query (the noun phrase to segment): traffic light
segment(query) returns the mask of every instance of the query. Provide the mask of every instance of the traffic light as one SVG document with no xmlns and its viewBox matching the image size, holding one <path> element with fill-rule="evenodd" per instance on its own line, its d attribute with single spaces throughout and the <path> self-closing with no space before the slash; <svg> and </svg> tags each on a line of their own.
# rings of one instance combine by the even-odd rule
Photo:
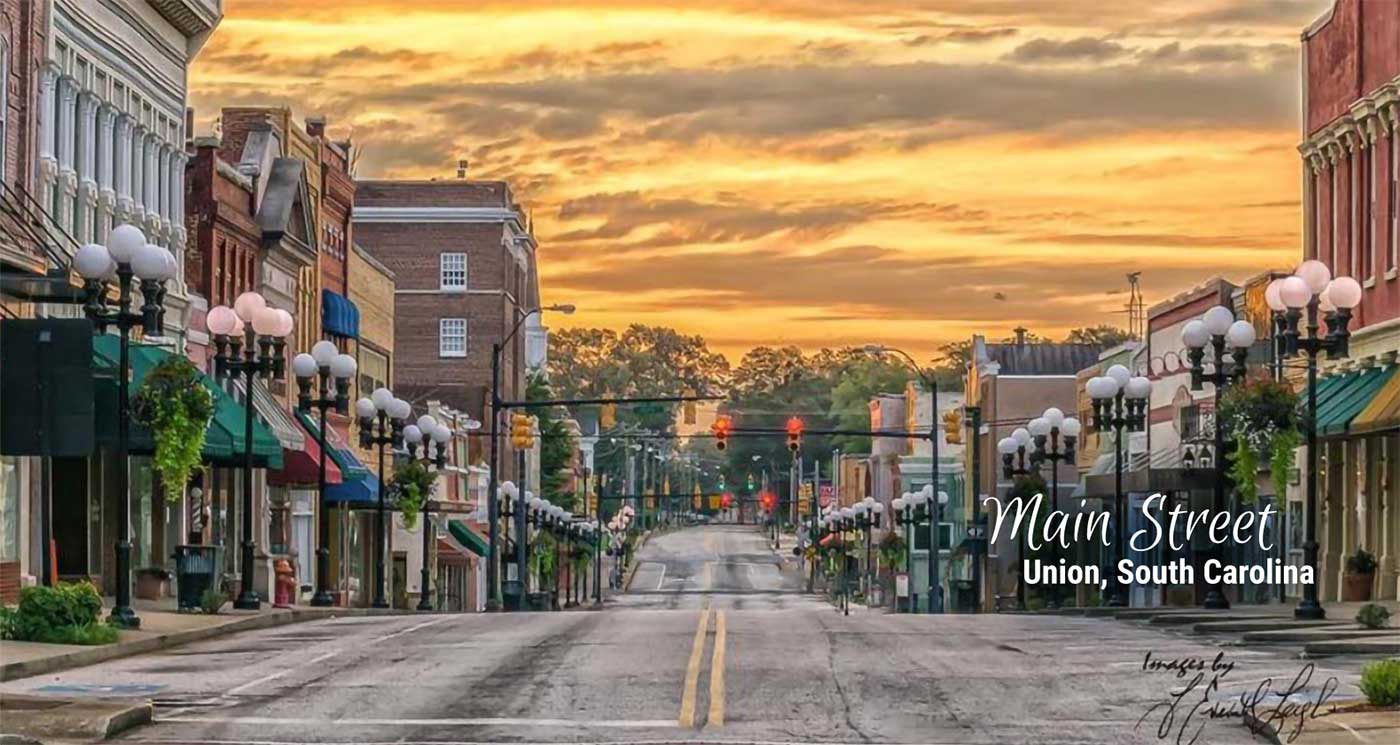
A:
<svg viewBox="0 0 1400 745">
<path fill-rule="evenodd" d="M 944 414 L 943 421 L 946 442 L 953 444 L 960 444 L 963 442 L 962 435 L 962 428 L 961 413 L 955 409 Z"/>
<path fill-rule="evenodd" d="M 760 505 L 762 509 L 768 512 L 773 512 L 776 506 L 776 494 L 765 490 L 760 496 Z"/>
<path fill-rule="evenodd" d="M 513 447 L 519 450 L 526 450 L 532 447 L 534 438 L 532 416 L 518 413 L 511 416 L 511 442 Z"/>
<path fill-rule="evenodd" d="M 724 493 L 721 498 L 721 504 L 724 509 L 728 509 L 732 506 L 733 500 L 732 495 L 728 493 Z"/>
<path fill-rule="evenodd" d="M 716 441 L 715 445 L 717 450 L 724 451 L 727 447 L 727 441 L 732 428 L 732 424 L 728 416 L 719 416 L 711 426 L 711 430 Z"/>
<path fill-rule="evenodd" d="M 792 417 L 786 422 L 787 444 L 789 450 L 795 453 L 800 449 L 803 429 L 803 423 L 801 419 L 797 417 Z"/>
</svg>

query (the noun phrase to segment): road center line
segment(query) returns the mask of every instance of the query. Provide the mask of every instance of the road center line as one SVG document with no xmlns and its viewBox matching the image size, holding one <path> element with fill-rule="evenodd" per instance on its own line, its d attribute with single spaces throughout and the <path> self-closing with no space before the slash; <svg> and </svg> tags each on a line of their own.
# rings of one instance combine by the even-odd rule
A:
<svg viewBox="0 0 1400 745">
<path fill-rule="evenodd" d="M 698 627 L 695 635 L 687 668 L 678 722 L 679 726 L 691 728 L 695 726 L 695 710 L 698 682 L 709 622 L 710 610 L 707 604 L 701 611 Z"/>
<path fill-rule="evenodd" d="M 707 728 L 711 726 L 719 727 L 724 725 L 724 701 L 725 697 L 724 666 L 726 638 L 726 617 L 723 610 L 716 610 L 716 626 L 714 648 L 711 662 L 710 683 L 710 705 L 707 721 Z"/>
<path fill-rule="evenodd" d="M 364 718 L 328 719 L 285 717 L 250 717 L 180 716 L 176 717 L 156 717 L 157 722 L 249 725 L 260 726 L 323 726 L 328 725 L 370 727 L 430 727 L 437 726 L 460 727 L 562 727 L 571 728 L 588 727 L 634 729 L 653 729 L 674 727 L 675 723 L 670 720 L 580 720 L 541 718 Z"/>
<path fill-rule="evenodd" d="M 430 626 L 443 622 L 452 618 L 452 616 L 446 615 L 440 615 L 439 617 L 375 638 L 371 642 L 378 642 L 390 639 Z"/>
</svg>

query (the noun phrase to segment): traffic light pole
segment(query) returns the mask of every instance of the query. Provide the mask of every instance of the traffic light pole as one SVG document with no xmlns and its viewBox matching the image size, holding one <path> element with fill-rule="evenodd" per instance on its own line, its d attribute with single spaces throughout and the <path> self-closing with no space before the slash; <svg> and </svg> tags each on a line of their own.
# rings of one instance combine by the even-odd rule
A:
<svg viewBox="0 0 1400 745">
<path fill-rule="evenodd" d="M 502 346 L 498 341 L 492 345 L 491 370 L 491 415 L 490 446 L 487 503 L 489 536 L 487 574 L 488 596 L 486 606 L 488 612 L 501 611 L 502 597 L 499 573 L 500 568 L 499 539 L 499 508 L 497 495 L 499 463 L 499 431 L 503 413 L 499 393 L 500 361 Z"/>
</svg>

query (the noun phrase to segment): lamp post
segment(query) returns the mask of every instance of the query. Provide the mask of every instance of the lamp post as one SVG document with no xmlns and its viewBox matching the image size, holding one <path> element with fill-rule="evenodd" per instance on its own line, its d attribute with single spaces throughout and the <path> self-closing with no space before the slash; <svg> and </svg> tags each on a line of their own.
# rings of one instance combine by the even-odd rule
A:
<svg viewBox="0 0 1400 745">
<path fill-rule="evenodd" d="M 1318 576 L 1318 544 L 1316 530 L 1318 512 L 1317 381 L 1317 358 L 1325 353 L 1330 360 L 1349 354 L 1349 325 L 1353 310 L 1361 300 L 1362 288 L 1354 278 L 1343 276 L 1333 278 L 1327 265 L 1315 260 L 1307 260 L 1300 265 L 1293 276 L 1274 281 L 1266 290 L 1266 299 L 1276 314 L 1282 314 L 1284 334 L 1283 352 L 1286 357 L 1305 356 L 1307 363 L 1308 410 L 1306 428 L 1307 466 L 1304 560 L 1313 570 L 1314 579 Z M 1313 620 L 1325 618 L 1325 611 L 1318 599 L 1316 582 L 1303 585 L 1303 597 L 1293 611 L 1296 618 Z M 1320 335 L 1319 310 L 1323 315 L 1327 333 Z M 1300 332 L 1299 323 L 1306 320 L 1306 337 Z"/>
<path fill-rule="evenodd" d="M 411 406 L 406 401 L 396 398 L 388 388 L 376 388 L 370 397 L 359 399 L 356 404 L 356 412 L 359 418 L 359 433 L 361 448 L 378 448 L 378 477 L 379 481 L 375 531 L 375 589 L 372 607 L 379 608 L 390 607 L 385 598 L 386 573 L 385 569 L 386 537 L 386 490 L 384 479 L 385 449 L 392 451 L 397 448 L 404 431 L 405 423 L 411 412 Z"/>
<path fill-rule="evenodd" d="M 1033 437 L 1026 427 L 1014 429 L 1010 436 L 1002 439 L 998 443 L 998 451 L 1001 455 L 1003 477 L 1009 480 L 1019 476 L 1029 476 L 1032 472 L 1033 461 L 1030 459 L 1027 448 L 1033 443 Z M 1018 609 L 1025 609 L 1024 552 L 1024 534 L 1017 540 L 1017 564 L 1020 569 L 1021 578 L 1017 583 L 1016 593 Z"/>
<path fill-rule="evenodd" d="M 870 605 L 874 579 L 872 555 L 872 539 L 873 529 L 882 523 L 884 505 L 871 497 L 867 497 L 855 506 L 857 527 L 863 531 L 866 557 L 863 582 L 866 605 Z"/>
<path fill-rule="evenodd" d="M 500 465 L 499 452 L 499 437 L 504 403 L 500 396 L 500 366 L 504 348 L 514 337 L 525 320 L 532 315 L 547 310 L 570 314 L 576 310 L 573 305 L 564 304 L 535 308 L 521 313 L 509 333 L 500 342 L 493 342 L 491 356 L 491 419 L 488 485 L 488 551 L 487 582 L 488 587 L 487 612 L 500 611 L 502 604 L 502 591 L 500 578 L 499 529 L 499 516 L 500 510 L 497 498 Z"/>
<path fill-rule="evenodd" d="M 1114 435 L 1115 498 L 1113 512 L 1115 531 L 1111 564 L 1114 569 L 1122 559 L 1125 524 L 1125 497 L 1123 493 L 1123 433 L 1144 431 L 1146 420 L 1146 412 L 1151 389 L 1151 381 L 1144 377 L 1133 377 L 1125 366 L 1115 365 L 1109 368 L 1106 375 L 1090 379 L 1085 386 L 1091 399 L 1093 410 L 1092 426 L 1099 434 L 1111 429 Z M 1111 607 L 1125 607 L 1127 603 L 1122 584 L 1118 582 L 1116 571 L 1109 571 L 1114 578 L 1105 603 Z"/>
<path fill-rule="evenodd" d="M 931 500 L 931 487 L 927 487 L 917 492 L 907 492 L 891 502 L 896 526 L 903 527 L 905 531 L 906 550 L 905 559 L 905 572 L 912 573 L 912 531 L 929 519 L 928 506 Z M 908 612 L 913 613 L 917 608 L 917 594 L 911 592 Z"/>
<path fill-rule="evenodd" d="M 1058 511 L 1058 472 L 1062 463 L 1071 462 L 1075 459 L 1075 449 L 1081 428 L 1080 422 L 1075 417 L 1066 417 L 1058 407 L 1048 407 L 1041 416 L 1028 422 L 1028 429 L 1032 436 L 1035 447 L 1032 459 L 1036 466 L 1049 462 L 1051 496 L 1051 510 Z M 1053 609 L 1060 605 L 1060 587 L 1056 583 L 1047 607 Z M 1058 559 L 1061 547 L 1056 543 L 1052 548 L 1052 559 Z"/>
<path fill-rule="evenodd" d="M 111 230 L 107 245 L 89 244 L 80 247 L 74 257 L 74 267 L 84 281 L 85 298 L 82 310 L 101 333 L 109 326 L 117 327 L 119 339 L 116 467 L 117 493 L 117 536 L 115 545 L 116 589 L 114 604 L 108 620 L 112 624 L 131 629 L 140 628 L 140 619 L 131 607 L 131 564 L 129 470 L 130 415 L 129 387 L 130 365 L 130 331 L 139 326 L 145 334 L 156 335 L 163 333 L 165 282 L 176 275 L 176 261 L 167 249 L 147 243 L 143 233 L 133 225 L 121 225 Z M 140 281 L 143 303 L 139 312 L 131 311 L 133 282 Z M 114 279 L 117 283 L 116 305 L 109 305 L 107 282 Z"/>
<path fill-rule="evenodd" d="M 318 468 L 318 547 L 316 553 L 316 590 L 311 600 L 311 606 L 328 607 L 335 603 L 331 589 L 329 535 L 330 529 L 329 508 L 325 501 L 327 444 L 327 410 L 333 410 L 342 415 L 347 415 L 349 408 L 349 385 L 358 367 L 353 357 L 339 353 L 333 341 L 323 340 L 313 345 L 312 352 L 299 354 L 293 360 L 293 371 L 298 383 L 298 409 L 307 414 L 314 408 L 318 413 L 319 426 L 317 439 L 319 447 Z"/>
<path fill-rule="evenodd" d="M 939 469 L 938 398 L 936 377 L 919 367 L 911 355 L 901 350 L 881 345 L 866 345 L 864 351 L 871 354 L 893 354 L 903 358 L 907 365 L 924 383 L 930 394 L 930 416 L 929 429 L 926 436 L 930 443 L 930 482 L 935 492 L 940 489 Z M 940 575 L 941 565 L 939 526 L 941 516 L 938 503 L 934 500 L 931 504 L 929 559 L 929 613 L 942 613 L 944 609 L 943 594 Z"/>
<path fill-rule="evenodd" d="M 403 427 L 403 438 L 406 457 L 409 461 L 420 460 L 440 471 L 446 466 L 448 446 L 453 436 L 452 430 L 441 424 L 432 415 L 424 414 L 415 423 Z M 429 587 L 431 583 L 431 573 L 429 562 L 432 540 L 435 536 L 435 529 L 430 519 L 428 495 L 424 495 L 422 511 L 422 565 L 420 569 L 420 597 L 416 611 L 433 611 L 433 606 L 429 599 Z M 421 459 L 417 452 L 420 445 L 422 449 Z"/>
<path fill-rule="evenodd" d="M 270 307 L 262 296 L 255 292 L 245 292 L 238 296 L 232 309 L 221 305 L 209 310 L 206 321 L 209 329 L 214 335 L 215 347 L 214 367 L 217 378 L 242 379 L 245 396 L 244 454 L 242 470 L 243 488 L 240 593 L 233 606 L 239 609 L 259 609 L 261 601 L 255 588 L 253 520 L 254 502 L 252 477 L 253 456 L 254 386 L 258 378 L 269 380 L 283 376 L 285 365 L 285 337 L 292 332 L 293 318 L 287 311 Z"/>
<path fill-rule="evenodd" d="M 1247 354 L 1256 337 L 1253 324 L 1244 320 L 1235 320 L 1234 312 L 1227 306 L 1215 306 L 1208 310 L 1201 319 L 1190 321 L 1183 327 L 1181 338 L 1188 350 L 1192 391 L 1200 391 L 1206 382 L 1213 385 L 1215 472 L 1214 476 L 1212 508 L 1216 513 L 1225 511 L 1226 460 L 1224 446 L 1224 425 L 1219 416 L 1221 397 L 1227 387 L 1243 380 L 1247 369 Z M 1230 604 L 1218 583 L 1212 583 L 1202 603 L 1203 607 L 1211 609 L 1228 609 Z M 1213 364 L 1210 372 L 1205 371 L 1204 358 L 1207 345 L 1211 347 Z M 1209 550 L 1218 560 L 1223 558 L 1222 546 L 1216 545 Z M 1225 359 L 1228 346 L 1230 359 Z"/>
</svg>

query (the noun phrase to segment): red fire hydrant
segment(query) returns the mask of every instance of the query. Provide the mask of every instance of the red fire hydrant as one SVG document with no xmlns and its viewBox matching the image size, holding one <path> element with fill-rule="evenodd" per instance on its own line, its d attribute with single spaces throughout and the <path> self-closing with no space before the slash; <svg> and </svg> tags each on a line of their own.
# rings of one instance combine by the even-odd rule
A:
<svg viewBox="0 0 1400 745">
<path fill-rule="evenodd" d="M 283 608 L 290 608 L 296 596 L 297 584 L 294 571 L 290 563 L 284 559 L 279 559 L 274 566 L 275 576 L 274 607 Z"/>
</svg>

